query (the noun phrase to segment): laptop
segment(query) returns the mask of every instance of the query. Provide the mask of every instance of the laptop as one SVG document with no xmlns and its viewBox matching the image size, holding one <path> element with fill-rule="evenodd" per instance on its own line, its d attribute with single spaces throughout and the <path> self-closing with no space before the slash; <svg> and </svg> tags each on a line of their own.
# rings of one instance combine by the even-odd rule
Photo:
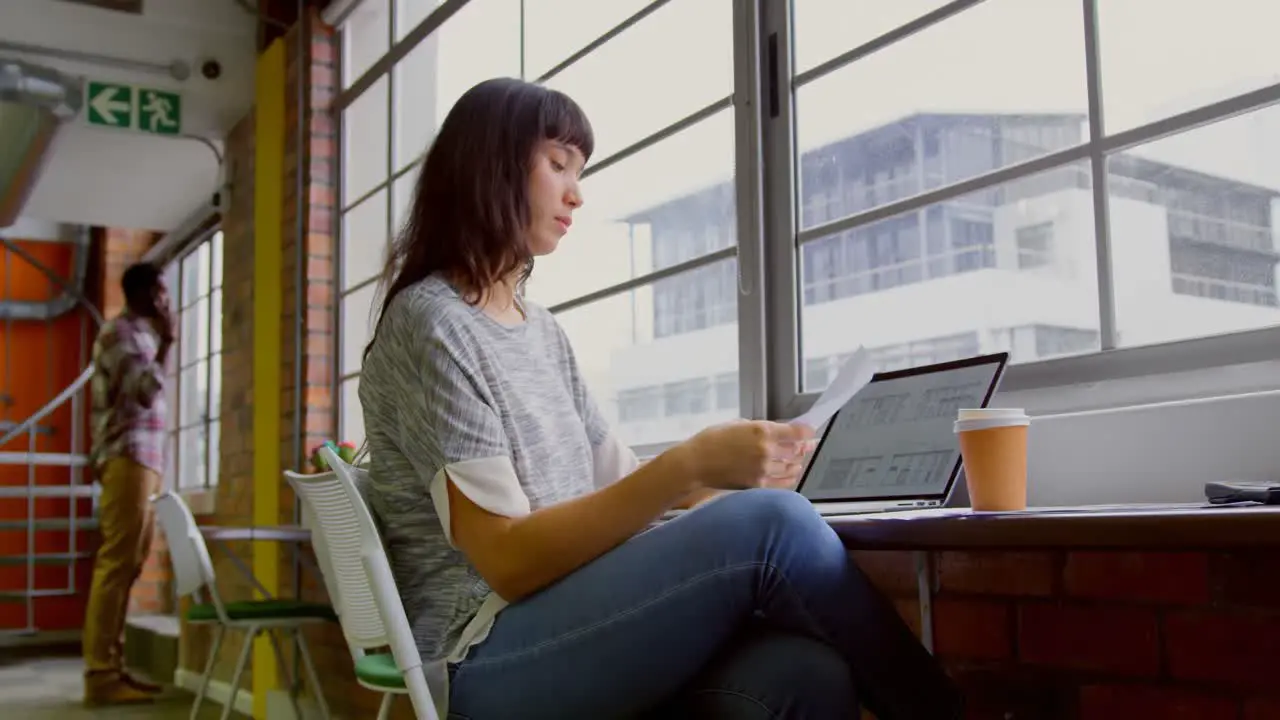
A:
<svg viewBox="0 0 1280 720">
<path fill-rule="evenodd" d="M 949 506 L 967 503 L 967 498 L 952 497 L 961 471 L 961 458 L 952 425 L 960 408 L 986 408 L 999 387 L 1010 355 L 1004 352 L 878 374 L 830 419 L 797 488 L 824 515 L 840 515 Z"/>
</svg>

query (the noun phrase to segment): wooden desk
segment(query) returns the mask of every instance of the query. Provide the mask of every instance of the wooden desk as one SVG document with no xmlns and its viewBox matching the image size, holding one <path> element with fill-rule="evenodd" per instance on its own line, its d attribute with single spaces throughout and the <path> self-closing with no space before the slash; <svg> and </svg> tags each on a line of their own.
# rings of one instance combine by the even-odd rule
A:
<svg viewBox="0 0 1280 720">
<path fill-rule="evenodd" d="M 1009 513 L 976 513 L 966 509 L 935 509 L 834 517 L 827 520 L 851 549 L 901 550 L 1052 549 L 1133 550 L 1223 550 L 1280 546 L 1280 506 L 1247 505 L 1210 507 L 1200 504 L 1170 504 L 1166 505 L 1117 505 L 1069 508 L 1045 508 Z"/>
</svg>

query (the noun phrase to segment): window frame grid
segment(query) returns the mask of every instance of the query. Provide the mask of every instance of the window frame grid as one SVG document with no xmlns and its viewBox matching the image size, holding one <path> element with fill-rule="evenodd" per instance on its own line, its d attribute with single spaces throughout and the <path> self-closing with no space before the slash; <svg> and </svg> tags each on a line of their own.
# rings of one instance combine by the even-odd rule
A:
<svg viewBox="0 0 1280 720">
<path fill-rule="evenodd" d="M 213 349 L 214 322 L 220 320 L 222 314 L 214 310 L 212 299 L 216 291 L 221 298 L 225 280 L 224 273 L 214 271 L 213 244 L 215 240 L 222 245 L 221 254 L 225 259 L 225 237 L 221 225 L 217 224 L 200 235 L 169 262 L 177 265 L 178 288 L 170 288 L 171 295 L 175 297 L 176 316 L 179 323 L 173 348 L 173 373 L 165 372 L 168 381 L 173 383 L 174 406 L 170 410 L 170 427 L 165 432 L 172 445 L 175 488 L 180 491 L 203 491 L 217 486 L 219 480 L 211 474 L 211 459 L 221 450 L 212 443 L 212 427 L 221 420 L 221 397 L 217 414 L 209 413 L 213 400 L 213 359 L 224 357 L 224 348 Z M 182 362 L 183 338 L 181 319 L 184 311 L 196 306 L 205 299 L 205 353 Z M 205 367 L 204 415 L 184 424 L 182 420 L 183 389 L 182 382 L 184 372 L 199 367 L 203 363 Z M 205 434 L 203 454 L 203 475 L 198 483 L 183 484 L 184 456 L 182 444 L 183 432 L 203 427 Z M 181 263 L 199 254 L 201 247 L 209 247 L 208 258 L 209 265 L 207 284 L 197 289 L 196 297 L 188 304 L 184 299 L 185 286 Z M 220 375 L 217 383 L 220 391 L 222 384 Z"/>
<path fill-rule="evenodd" d="M 954 0 L 798 74 L 793 74 L 793 9 L 791 0 L 750 0 L 733 4 L 734 92 L 592 164 L 583 179 L 732 106 L 736 134 L 734 183 L 737 244 L 557 303 L 548 309 L 559 314 L 716 262 L 736 258 L 739 276 L 738 319 L 740 406 L 742 416 L 784 419 L 800 415 L 817 399 L 818 392 L 803 392 L 799 282 L 801 246 L 809 241 L 1086 160 L 1092 172 L 1093 225 L 1097 264 L 1100 351 L 1010 365 L 1001 389 L 1012 392 L 1272 360 L 1280 335 L 1280 325 L 1143 346 L 1118 348 L 1111 256 L 1108 159 L 1123 150 L 1280 103 L 1280 82 L 1111 134 L 1105 132 L 1097 0 L 1081 0 L 1089 137 L 1086 142 L 801 230 L 798 226 L 799 205 L 795 137 L 795 89 L 978 5 L 987 0 Z M 344 196 L 339 217 L 380 190 L 386 190 L 388 239 L 394 238 L 394 182 L 420 167 L 421 157 L 394 169 L 395 89 L 390 77 L 396 64 L 470 0 L 445 0 L 397 43 L 394 39 L 395 0 L 390 1 L 388 19 L 391 49 L 334 98 L 341 138 L 343 110 L 381 77 L 388 76 L 388 156 L 385 180 L 350 203 Z M 548 80 L 671 1 L 654 0 L 545 72 L 537 81 Z M 342 351 L 342 299 L 377 279 L 375 277 L 339 293 L 336 351 Z M 360 372 L 341 367 L 333 390 Z M 342 284 L 340 248 L 337 273 Z M 519 3 L 522 29 L 525 8 Z"/>
</svg>

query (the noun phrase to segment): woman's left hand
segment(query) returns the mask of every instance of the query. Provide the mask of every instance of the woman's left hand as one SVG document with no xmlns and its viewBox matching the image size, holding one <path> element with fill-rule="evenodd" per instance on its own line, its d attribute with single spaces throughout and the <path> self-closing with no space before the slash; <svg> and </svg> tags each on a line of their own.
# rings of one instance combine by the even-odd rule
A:
<svg viewBox="0 0 1280 720">
<path fill-rule="evenodd" d="M 796 488 L 817 445 L 817 438 L 812 438 L 804 441 L 784 446 L 792 451 L 782 457 L 775 457 L 770 464 L 769 472 L 762 478 L 760 483 L 761 487 L 792 490 Z"/>
</svg>

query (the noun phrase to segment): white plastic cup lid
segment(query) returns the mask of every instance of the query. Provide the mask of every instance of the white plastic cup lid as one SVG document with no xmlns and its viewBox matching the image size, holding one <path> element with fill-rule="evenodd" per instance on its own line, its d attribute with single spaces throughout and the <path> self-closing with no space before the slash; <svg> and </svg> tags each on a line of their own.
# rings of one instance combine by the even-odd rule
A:
<svg viewBox="0 0 1280 720">
<path fill-rule="evenodd" d="M 1023 418 L 1027 417 L 1024 409 L 1018 408 L 963 408 L 958 410 L 957 416 L 957 420 L 1001 419 L 1016 418 Z"/>
<path fill-rule="evenodd" d="M 999 418 L 981 418 L 958 420 L 954 422 L 954 433 L 1009 427 L 1027 426 L 1031 425 L 1031 419 L 1024 415 Z"/>
</svg>

